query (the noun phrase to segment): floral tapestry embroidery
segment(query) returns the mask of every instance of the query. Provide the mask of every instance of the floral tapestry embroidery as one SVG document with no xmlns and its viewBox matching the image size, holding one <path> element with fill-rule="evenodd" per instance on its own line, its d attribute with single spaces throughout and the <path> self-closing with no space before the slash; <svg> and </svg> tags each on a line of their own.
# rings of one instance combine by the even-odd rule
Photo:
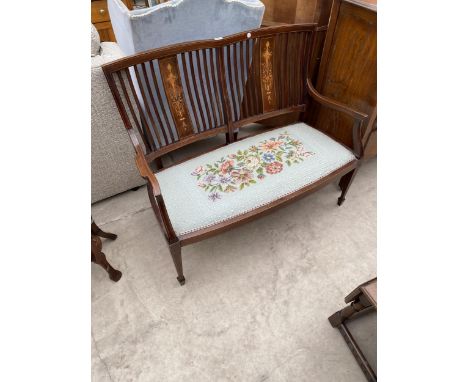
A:
<svg viewBox="0 0 468 382">
<path fill-rule="evenodd" d="M 191 174 L 197 178 L 198 186 L 209 193 L 208 198 L 214 202 L 222 198 L 222 193 L 227 193 L 239 191 L 256 183 L 270 176 L 277 174 L 283 171 L 284 165 L 289 166 L 302 161 L 313 154 L 304 150 L 303 144 L 298 140 L 292 138 L 286 131 L 279 135 L 262 141 L 244 150 L 239 150 L 235 153 L 231 154 L 226 157 L 222 157 L 215 163 L 197 167 Z"/>
</svg>

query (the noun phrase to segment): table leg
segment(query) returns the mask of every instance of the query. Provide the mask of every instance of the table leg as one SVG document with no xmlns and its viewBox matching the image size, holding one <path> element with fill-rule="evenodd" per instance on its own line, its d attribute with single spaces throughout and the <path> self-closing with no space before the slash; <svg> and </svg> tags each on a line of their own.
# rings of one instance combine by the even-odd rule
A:
<svg viewBox="0 0 468 382">
<path fill-rule="evenodd" d="M 375 311 L 375 308 L 366 297 L 361 294 L 354 299 L 351 303 L 344 308 L 338 311 L 329 317 L 329 322 L 334 328 L 338 328 L 345 341 L 358 363 L 369 382 L 377 382 L 377 377 L 371 366 L 370 366 L 361 350 L 346 326 L 346 321 L 354 316 L 364 314 L 371 311 Z"/>
<path fill-rule="evenodd" d="M 108 262 L 105 255 L 102 251 L 102 244 L 100 239 L 98 236 L 92 235 L 91 240 L 91 261 L 99 265 L 104 268 L 107 272 L 111 280 L 115 282 L 119 281 L 122 275 L 120 271 L 113 268 Z"/>
<path fill-rule="evenodd" d="M 91 231 L 92 235 L 98 236 L 103 238 L 107 238 L 113 240 L 117 239 L 117 235 L 112 233 L 108 233 L 103 231 L 96 225 L 94 221 L 92 221 L 91 226 Z"/>
<path fill-rule="evenodd" d="M 333 315 L 329 317 L 329 321 L 332 326 L 336 328 L 337 327 L 357 313 L 369 310 L 375 310 L 365 298 L 360 298 L 363 296 L 359 296 L 356 300 L 351 302 L 351 304 L 333 314 Z"/>
</svg>

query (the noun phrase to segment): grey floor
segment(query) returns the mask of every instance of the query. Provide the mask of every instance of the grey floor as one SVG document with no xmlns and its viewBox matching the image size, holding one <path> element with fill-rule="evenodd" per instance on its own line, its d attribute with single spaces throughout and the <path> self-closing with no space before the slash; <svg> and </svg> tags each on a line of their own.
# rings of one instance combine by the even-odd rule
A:
<svg viewBox="0 0 468 382">
<path fill-rule="evenodd" d="M 327 317 L 343 306 L 343 299 L 354 287 L 376 275 L 376 160 L 371 160 L 362 166 L 343 206 L 337 207 L 338 187 L 333 184 L 289 206 L 241 227 L 199 243 L 183 248 L 184 269 L 187 282 L 184 287 L 179 286 L 169 251 L 150 206 L 145 188 L 125 193 L 93 205 L 93 217 L 101 228 L 120 235 L 115 242 L 104 240 L 104 251 L 112 264 L 124 273 L 118 284 L 111 282 L 102 268 L 92 264 L 92 381 L 245 381 L 366 381 L 339 332 L 329 325 Z M 370 358 L 375 359 L 375 337 L 356 324 L 357 337 L 364 337 L 366 349 L 370 349 Z M 370 319 L 370 328 L 375 330 L 376 320 Z"/>
</svg>

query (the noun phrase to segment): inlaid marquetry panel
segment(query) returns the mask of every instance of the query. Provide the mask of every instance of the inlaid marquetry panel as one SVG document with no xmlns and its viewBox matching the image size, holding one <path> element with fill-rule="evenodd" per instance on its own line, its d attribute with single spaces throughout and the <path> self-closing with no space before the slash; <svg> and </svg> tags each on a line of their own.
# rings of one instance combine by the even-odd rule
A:
<svg viewBox="0 0 468 382">
<path fill-rule="evenodd" d="M 273 72 L 274 39 L 274 37 L 265 38 L 260 40 L 260 71 L 261 91 L 263 108 L 263 112 L 268 112 L 276 109 L 276 101 L 275 84 Z"/>
<path fill-rule="evenodd" d="M 316 26 L 312 25 L 288 25 L 266 29 L 261 28 L 246 34 L 231 36 L 224 39 L 182 44 L 151 51 L 141 55 L 130 56 L 102 66 L 126 127 L 139 135 L 145 146 L 147 161 L 153 161 L 170 152 L 193 142 L 226 133 L 230 139 L 236 139 L 236 134 L 240 128 L 259 121 L 264 122 L 272 119 L 292 115 L 295 121 L 306 108 L 305 88 L 308 64 Z"/>
<path fill-rule="evenodd" d="M 159 65 L 164 87 L 173 119 L 180 139 L 193 134 L 193 129 L 188 110 L 186 104 L 176 56 L 172 56 L 160 60 Z"/>
</svg>

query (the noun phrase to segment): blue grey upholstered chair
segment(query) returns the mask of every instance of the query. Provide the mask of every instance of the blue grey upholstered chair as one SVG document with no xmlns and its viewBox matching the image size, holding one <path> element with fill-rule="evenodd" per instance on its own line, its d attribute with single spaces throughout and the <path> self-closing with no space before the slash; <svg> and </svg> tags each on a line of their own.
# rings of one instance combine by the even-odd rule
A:
<svg viewBox="0 0 468 382">
<path fill-rule="evenodd" d="M 119 0 L 108 0 L 108 7 L 114 33 L 120 48 L 127 55 L 133 54 L 146 50 L 184 42 L 222 37 L 244 31 L 259 28 L 262 20 L 265 8 L 264 4 L 258 0 L 171 0 L 149 8 L 130 10 Z"/>
</svg>

